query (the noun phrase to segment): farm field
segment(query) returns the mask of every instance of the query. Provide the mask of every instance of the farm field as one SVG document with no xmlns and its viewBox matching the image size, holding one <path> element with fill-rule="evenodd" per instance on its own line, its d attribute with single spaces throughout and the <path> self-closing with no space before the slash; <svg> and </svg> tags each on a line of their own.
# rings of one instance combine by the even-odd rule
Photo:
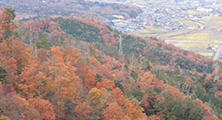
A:
<svg viewBox="0 0 222 120">
<path fill-rule="evenodd" d="M 219 34 L 221 34 L 221 33 L 209 31 L 210 30 L 207 30 L 203 31 L 197 31 L 196 33 L 184 35 L 177 36 L 168 38 L 169 39 L 164 41 L 168 43 L 174 44 L 174 45 L 187 50 L 191 50 L 201 54 L 205 56 L 212 57 L 215 51 L 211 50 L 212 51 L 206 51 L 207 47 L 210 46 L 214 48 L 212 49 L 216 49 L 219 46 L 222 41 Z M 217 36 L 219 36 L 220 37 L 215 37 Z M 213 35 L 214 37 L 212 37 Z"/>
<path fill-rule="evenodd" d="M 145 29 L 138 29 L 132 32 L 131 34 L 135 34 L 140 36 L 143 37 L 147 37 L 154 36 L 155 37 L 159 35 L 167 34 L 168 32 L 169 31 L 159 28 L 158 28 L 151 26 L 145 26 Z"/>
<path fill-rule="evenodd" d="M 193 33 L 185 35 L 181 35 L 173 37 L 169 37 L 167 41 L 165 42 L 170 43 L 187 50 L 191 50 L 199 53 L 206 56 L 213 56 L 214 50 L 209 51 L 205 51 L 208 46 L 211 46 L 216 49 L 222 42 L 222 34 L 221 30 L 222 18 L 220 17 L 210 16 L 212 17 L 203 18 L 205 19 L 198 21 L 205 25 L 205 30 L 199 30 L 194 32 L 196 33 Z M 191 25 L 190 23 L 189 25 Z"/>
<path fill-rule="evenodd" d="M 214 53 L 217 48 L 222 42 L 222 19 L 221 17 L 217 17 L 211 16 L 213 17 L 208 17 L 203 19 L 203 20 L 197 21 L 203 24 L 204 24 L 205 28 L 206 29 L 202 30 L 198 27 L 197 23 L 192 20 L 179 18 L 175 20 L 177 20 L 185 24 L 186 24 L 186 30 L 185 28 L 180 30 L 174 31 L 168 31 L 163 29 L 157 28 L 150 26 L 145 29 L 141 30 L 136 30 L 132 33 L 130 34 L 134 34 L 139 35 L 143 37 L 148 37 L 153 36 L 151 37 L 156 37 L 165 41 L 166 43 L 175 45 L 176 46 L 186 50 L 190 50 L 198 53 L 205 56 L 209 57 L 213 57 Z M 210 45 L 213 49 L 214 50 L 207 50 L 207 49 Z M 193 28 L 194 29 L 189 29 L 189 28 Z"/>
</svg>

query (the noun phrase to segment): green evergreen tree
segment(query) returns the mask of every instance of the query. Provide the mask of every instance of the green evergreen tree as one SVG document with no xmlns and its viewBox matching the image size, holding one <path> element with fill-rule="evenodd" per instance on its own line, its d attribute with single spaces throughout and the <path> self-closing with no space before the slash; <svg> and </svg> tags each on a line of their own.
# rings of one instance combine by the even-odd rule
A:
<svg viewBox="0 0 222 120">
<path fill-rule="evenodd" d="M 41 48 L 45 49 L 46 50 L 50 50 L 51 46 L 51 45 L 48 40 L 45 39 L 47 38 L 42 37 L 44 38 L 41 38 L 38 42 L 37 40 L 36 45 L 38 49 Z"/>
<path fill-rule="evenodd" d="M 1 67 L 0 68 L 0 82 L 4 83 L 3 84 L 7 83 L 7 77 L 6 79 L 7 73 L 7 72 L 5 68 Z"/>
</svg>

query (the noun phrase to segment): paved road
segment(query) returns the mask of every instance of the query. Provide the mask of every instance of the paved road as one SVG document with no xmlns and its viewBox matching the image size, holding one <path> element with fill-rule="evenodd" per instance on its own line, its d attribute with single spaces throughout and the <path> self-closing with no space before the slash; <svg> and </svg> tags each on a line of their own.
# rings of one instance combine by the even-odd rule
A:
<svg viewBox="0 0 222 120">
<path fill-rule="evenodd" d="M 218 60 L 219 60 L 220 57 L 222 53 L 222 46 L 221 44 L 218 48 L 216 53 L 213 59 L 213 61 Z"/>
</svg>

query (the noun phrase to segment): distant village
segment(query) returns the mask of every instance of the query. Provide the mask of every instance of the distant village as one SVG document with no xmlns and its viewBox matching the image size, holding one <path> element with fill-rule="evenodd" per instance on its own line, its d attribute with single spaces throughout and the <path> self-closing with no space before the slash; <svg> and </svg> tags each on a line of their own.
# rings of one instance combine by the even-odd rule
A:
<svg viewBox="0 0 222 120">
<path fill-rule="evenodd" d="M 195 29 L 197 28 L 187 26 L 179 21 L 175 20 L 177 18 L 181 18 L 188 19 L 194 21 L 196 21 L 197 26 L 198 24 L 198 29 L 205 29 L 205 26 L 197 21 L 202 19 L 208 16 L 221 16 L 222 14 L 222 2 L 214 0 L 201 0 L 197 1 L 185 0 L 170 0 L 172 1 L 167 1 L 159 3 L 158 2 L 154 4 L 152 3 L 148 3 L 147 2 L 146 7 L 142 7 L 143 13 L 139 14 L 140 15 L 133 19 L 129 19 L 125 20 L 122 16 L 116 18 L 116 19 L 112 20 L 113 26 L 117 29 L 126 33 L 132 32 L 133 31 L 137 29 L 145 29 L 145 26 L 153 26 L 159 28 L 161 28 L 167 30 L 173 30 L 171 31 L 182 29 L 182 28 L 187 29 Z M 191 14 L 188 12 L 183 12 L 185 11 L 195 11 L 202 14 Z M 182 6 L 180 7 L 172 7 L 173 5 L 178 6 L 178 4 Z M 132 2 L 127 4 L 137 4 Z M 222 30 L 218 30 L 218 31 L 222 31 Z"/>
</svg>

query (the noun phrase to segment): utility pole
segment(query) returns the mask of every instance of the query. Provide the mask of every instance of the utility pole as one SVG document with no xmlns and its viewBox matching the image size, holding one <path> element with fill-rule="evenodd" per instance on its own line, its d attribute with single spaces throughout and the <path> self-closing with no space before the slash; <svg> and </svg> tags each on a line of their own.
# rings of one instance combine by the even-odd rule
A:
<svg viewBox="0 0 222 120">
<path fill-rule="evenodd" d="M 119 47 L 119 51 L 121 55 L 123 54 L 122 41 L 121 35 L 120 37 L 120 42 Z"/>
<path fill-rule="evenodd" d="M 218 67 L 219 65 L 216 61 L 215 67 L 216 71 L 215 72 L 215 76 L 214 81 L 219 81 L 219 74 Z"/>
<path fill-rule="evenodd" d="M 36 45 L 34 45 L 34 49 L 33 54 L 36 58 L 37 56 L 37 49 Z"/>
</svg>

